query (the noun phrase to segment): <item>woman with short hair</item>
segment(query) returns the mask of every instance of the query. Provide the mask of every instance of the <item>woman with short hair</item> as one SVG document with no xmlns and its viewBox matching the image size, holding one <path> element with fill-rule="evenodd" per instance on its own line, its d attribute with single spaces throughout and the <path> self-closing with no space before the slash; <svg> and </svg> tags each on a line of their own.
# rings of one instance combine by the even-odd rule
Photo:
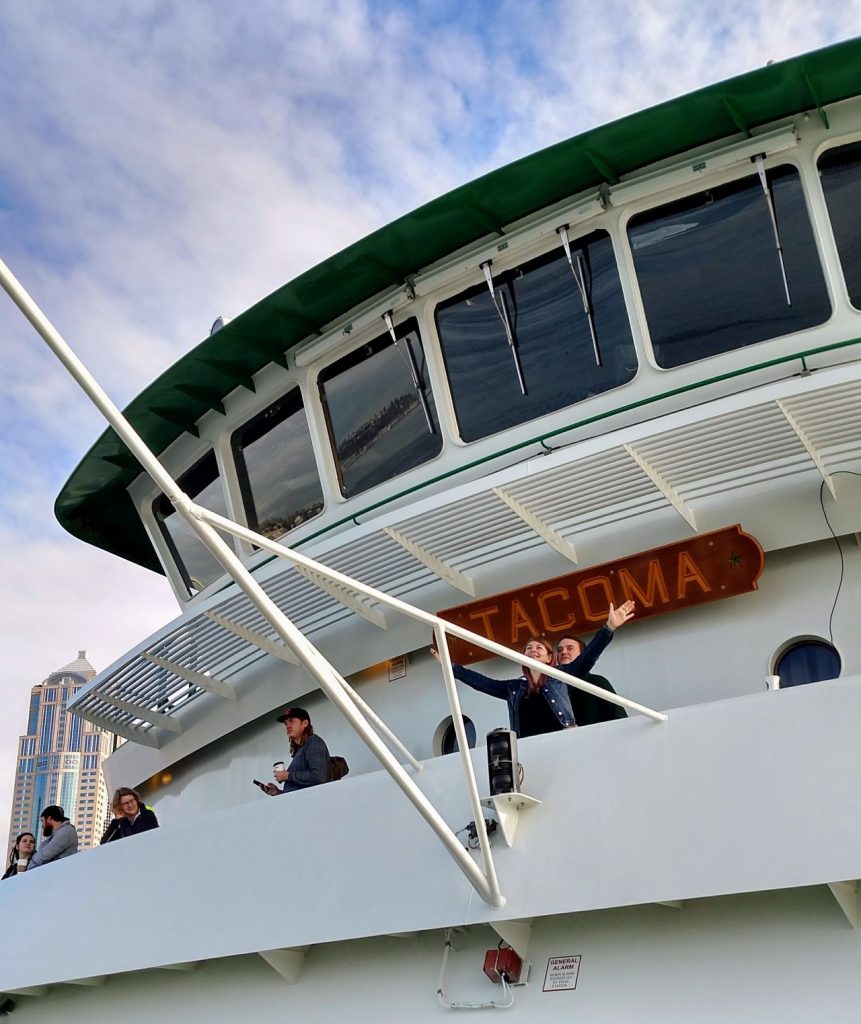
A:
<svg viewBox="0 0 861 1024">
<path fill-rule="evenodd" d="M 159 822 L 154 812 L 143 804 L 136 790 L 122 786 L 115 791 L 111 804 L 114 817 L 100 840 L 101 845 L 126 837 L 154 829 L 159 827 Z"/>
</svg>

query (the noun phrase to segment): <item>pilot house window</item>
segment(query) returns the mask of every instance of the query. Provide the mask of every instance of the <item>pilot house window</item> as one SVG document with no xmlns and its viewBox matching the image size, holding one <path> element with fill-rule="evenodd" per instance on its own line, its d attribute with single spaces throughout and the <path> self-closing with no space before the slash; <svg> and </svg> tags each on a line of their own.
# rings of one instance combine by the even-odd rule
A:
<svg viewBox="0 0 861 1024">
<path fill-rule="evenodd" d="M 160 495 L 153 504 L 154 514 L 190 593 L 196 593 L 220 576 L 224 571 L 203 543 L 178 513 L 165 495 Z M 210 451 L 189 470 L 178 478 L 178 482 L 183 491 L 198 504 L 220 515 L 227 516 L 226 502 L 214 453 Z"/>
<path fill-rule="evenodd" d="M 486 266 L 485 281 L 440 304 L 435 314 L 461 437 L 469 442 L 555 411 L 631 381 L 637 368 L 630 327 L 611 244 L 606 232 L 597 232 L 567 241 L 552 252 L 516 268 L 496 274 Z"/>
<path fill-rule="evenodd" d="M 353 496 L 424 463 L 440 453 L 442 441 L 416 320 L 412 319 L 394 328 L 396 341 L 386 332 L 323 370 L 319 378 L 319 389 L 335 454 L 340 488 L 345 497 Z"/>
<path fill-rule="evenodd" d="M 284 396 L 234 432 L 232 446 L 245 509 L 250 527 L 272 539 L 276 539 L 323 511 L 323 495 L 299 387 L 294 387 Z"/>
<path fill-rule="evenodd" d="M 861 141 L 852 144 L 828 150 L 819 159 L 818 168 L 850 300 L 856 308 L 861 308 Z"/>
<path fill-rule="evenodd" d="M 662 368 L 674 367 L 820 324 L 830 317 L 831 308 L 797 170 L 788 166 L 765 170 L 760 163 L 753 174 L 632 217 L 628 230 L 637 276 L 656 361 Z"/>
</svg>

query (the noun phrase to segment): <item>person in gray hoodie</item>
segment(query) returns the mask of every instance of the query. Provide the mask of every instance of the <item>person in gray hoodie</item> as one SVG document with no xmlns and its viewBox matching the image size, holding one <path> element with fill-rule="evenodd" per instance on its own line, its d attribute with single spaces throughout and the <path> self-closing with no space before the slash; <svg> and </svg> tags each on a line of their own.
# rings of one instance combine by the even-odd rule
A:
<svg viewBox="0 0 861 1024">
<path fill-rule="evenodd" d="M 78 836 L 75 827 L 65 815 L 63 808 L 57 805 L 50 805 L 41 812 L 42 829 L 45 840 L 29 862 L 28 870 L 70 856 L 78 851 Z"/>
</svg>

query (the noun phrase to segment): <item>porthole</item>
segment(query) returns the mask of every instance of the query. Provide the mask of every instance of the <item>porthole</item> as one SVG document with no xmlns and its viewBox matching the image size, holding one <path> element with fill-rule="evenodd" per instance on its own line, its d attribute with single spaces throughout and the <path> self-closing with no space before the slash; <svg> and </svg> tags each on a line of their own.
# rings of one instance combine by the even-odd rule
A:
<svg viewBox="0 0 861 1024">
<path fill-rule="evenodd" d="M 435 732 L 432 744 L 435 756 L 450 754 L 459 750 L 453 719 L 450 715 L 440 723 Z M 463 722 L 469 748 L 475 748 L 477 735 L 475 725 L 467 716 L 463 716 Z"/>
<path fill-rule="evenodd" d="M 808 637 L 790 641 L 781 650 L 775 659 L 774 672 L 780 679 L 780 687 L 784 688 L 833 679 L 839 677 L 842 665 L 841 658 L 833 645 L 823 639 Z"/>
</svg>

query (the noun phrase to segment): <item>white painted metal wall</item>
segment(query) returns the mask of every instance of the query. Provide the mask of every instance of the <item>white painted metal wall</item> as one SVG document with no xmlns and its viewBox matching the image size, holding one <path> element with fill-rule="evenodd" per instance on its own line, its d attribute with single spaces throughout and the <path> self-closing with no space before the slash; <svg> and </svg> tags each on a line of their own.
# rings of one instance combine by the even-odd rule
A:
<svg viewBox="0 0 861 1024">
<path fill-rule="evenodd" d="M 602 656 L 596 670 L 609 677 L 619 691 L 661 710 L 762 692 L 775 653 L 787 640 L 799 636 L 828 637 L 828 619 L 839 576 L 839 560 L 833 540 L 769 553 L 758 592 L 625 626 Z M 167 767 L 154 778 L 146 798 L 165 822 L 176 821 L 212 806 L 225 807 L 267 800 L 251 784 L 252 778 L 270 779 L 272 762 L 288 758 L 284 734 L 273 709 L 247 725 L 237 725 L 219 740 Z M 449 714 L 439 668 L 422 646 L 410 656 L 406 678 L 390 683 L 385 663 L 350 677 L 358 690 L 420 759 L 433 757 L 432 739 L 438 726 Z M 375 760 L 320 692 L 302 693 L 301 677 L 287 690 L 285 681 L 294 678 L 289 667 L 269 658 L 258 685 L 272 705 L 280 686 L 285 688 L 283 703 L 300 703 L 309 709 L 317 731 L 326 739 L 332 752 L 347 756 L 353 776 L 378 769 Z M 835 644 L 843 661 L 843 675 L 861 674 L 861 653 L 854 630 L 861 607 L 861 549 L 852 539 L 843 539 L 846 562 L 843 585 L 834 620 Z M 480 745 L 489 729 L 508 724 L 505 703 L 460 686 L 464 712 L 475 723 Z M 126 745 L 109 762 L 110 786 L 139 784 L 146 777 L 139 766 L 147 764 L 152 752 Z M 475 667 L 501 679 L 515 674 L 510 664 L 491 659 Z M 386 633 L 374 637 L 381 650 L 393 639 Z M 160 783 L 168 772 L 172 781 Z M 234 709 L 223 706 L 225 716 Z"/>
<path fill-rule="evenodd" d="M 385 774 L 378 771 L 300 793 L 230 808 L 200 807 L 169 826 L 35 870 L 0 886 L 0 914 L 11 935 L 31 935 L 34 921 L 51 921 L 32 943 L 11 943 L 0 961 L 0 991 L 286 947 L 296 947 L 398 933 L 842 881 L 861 876 L 861 823 L 852 810 L 861 761 L 855 725 L 861 713 L 861 676 L 827 683 L 718 701 L 677 710 L 665 725 L 636 718 L 522 741 L 525 790 L 543 803 L 522 816 L 512 850 L 496 841 L 495 856 L 506 906 L 495 912 L 478 899 L 439 843 Z M 455 757 L 431 761 L 419 784 L 455 828 L 470 818 Z M 483 749 L 474 753 L 479 769 L 486 755 Z"/>
<path fill-rule="evenodd" d="M 517 991 L 506 1021 L 587 1021 L 591 1024 L 724 1024 L 732 1020 L 748 1024 L 806 1024 L 820 1020 L 835 1024 L 856 1024 L 857 998 L 854 980 L 861 965 L 861 935 L 849 926 L 825 887 L 753 894 L 689 903 L 679 910 L 656 906 L 546 918 L 536 923 L 528 953 L 533 962 L 532 981 Z M 442 932 L 435 931 L 406 938 L 384 937 L 352 943 L 317 946 L 309 952 L 297 982 L 289 985 L 256 955 L 210 961 L 192 972 L 164 971 L 131 974 L 109 979 L 103 988 L 61 986 L 40 997 L 17 997 L 20 1020 L 38 1024 L 69 1022 L 149 1024 L 153 1019 L 224 1024 L 250 1019 L 262 1023 L 307 1019 L 324 1024 L 438 1021 L 452 1017 L 437 1004 L 435 992 L 442 950 Z M 497 945 L 491 929 L 480 927 L 456 935 L 445 986 L 450 999 L 481 1001 L 500 997 L 499 987 L 491 985 L 481 972 L 484 951 Z M 568 954 L 583 957 L 575 991 L 542 992 L 548 958 Z"/>
</svg>

